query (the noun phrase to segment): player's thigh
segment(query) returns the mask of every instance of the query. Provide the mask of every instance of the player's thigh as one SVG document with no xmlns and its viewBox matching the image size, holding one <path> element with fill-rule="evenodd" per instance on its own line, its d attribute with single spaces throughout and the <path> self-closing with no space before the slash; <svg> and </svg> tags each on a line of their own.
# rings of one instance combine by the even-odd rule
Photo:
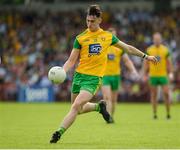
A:
<svg viewBox="0 0 180 150">
<path fill-rule="evenodd" d="M 162 88 L 163 92 L 165 95 L 169 95 L 169 84 L 168 77 L 166 76 L 162 77 L 160 79 L 160 84 Z"/>
<path fill-rule="evenodd" d="M 163 85 L 162 87 L 163 93 L 168 94 L 169 94 L 169 88 L 168 83 L 167 85 Z"/>
<path fill-rule="evenodd" d="M 150 85 L 150 91 L 152 96 L 157 96 L 157 94 L 158 86 Z"/>
<path fill-rule="evenodd" d="M 151 100 L 150 98 L 151 102 L 152 103 L 154 103 L 152 104 L 157 103 L 157 96 L 158 86 L 150 86 L 150 90 Z"/>
<path fill-rule="evenodd" d="M 80 91 L 87 91 L 91 93 L 93 95 L 95 95 L 97 91 L 98 91 L 100 87 L 102 82 L 102 78 L 100 77 L 95 76 L 85 75 L 82 81 L 81 82 L 81 86 Z"/>
<path fill-rule="evenodd" d="M 110 85 L 104 85 L 101 87 L 102 95 L 103 93 L 103 98 L 104 100 L 111 99 L 111 89 Z"/>
<path fill-rule="evenodd" d="M 77 106 L 81 106 L 81 107 L 92 99 L 93 95 L 91 92 L 85 90 L 81 90 L 80 92 L 76 97 L 73 103 L 73 105 Z"/>
</svg>

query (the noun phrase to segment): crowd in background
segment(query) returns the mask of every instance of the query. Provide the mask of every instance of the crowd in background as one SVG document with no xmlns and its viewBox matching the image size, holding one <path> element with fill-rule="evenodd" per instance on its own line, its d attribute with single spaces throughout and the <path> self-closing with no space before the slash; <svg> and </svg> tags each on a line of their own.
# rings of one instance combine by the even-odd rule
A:
<svg viewBox="0 0 180 150">
<path fill-rule="evenodd" d="M 47 77 L 47 73 L 50 67 L 55 65 L 62 66 L 67 59 L 71 51 L 75 37 L 86 28 L 86 14 L 84 10 L 57 12 L 46 11 L 45 13 L 39 13 L 30 11 L 10 10 L 6 10 L 0 11 L 0 53 L 1 57 L 0 72 L 0 100 L 16 100 L 19 87 L 35 85 L 48 86 L 52 84 Z M 180 88 L 180 13 L 180 9 L 176 9 L 168 12 L 149 12 L 136 9 L 123 11 L 114 9 L 106 8 L 103 14 L 103 20 L 102 27 L 106 29 L 111 26 L 116 27 L 119 39 L 136 47 L 145 52 L 146 48 L 152 43 L 152 39 L 151 39 L 153 32 L 158 31 L 162 34 L 164 41 L 163 41 L 169 48 L 171 53 L 175 72 L 175 78 L 172 84 L 172 90 L 177 92 Z M 148 100 L 149 93 L 148 84 L 141 81 L 136 82 L 132 80 L 127 70 L 122 63 L 122 87 L 119 96 L 120 100 L 134 101 L 138 99 L 139 101 Z M 56 101 L 68 100 L 70 97 L 71 82 L 73 74 L 73 70 L 72 70 L 63 84 L 54 86 L 56 93 Z M 131 59 L 134 63 L 138 71 L 140 72 L 142 65 L 142 59 L 133 56 Z M 96 95 L 101 97 L 101 92 Z"/>
</svg>

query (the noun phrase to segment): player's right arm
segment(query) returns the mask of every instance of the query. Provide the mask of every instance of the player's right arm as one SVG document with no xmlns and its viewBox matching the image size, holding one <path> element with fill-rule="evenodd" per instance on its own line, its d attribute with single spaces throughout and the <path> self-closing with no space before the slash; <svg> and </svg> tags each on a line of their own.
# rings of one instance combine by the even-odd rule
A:
<svg viewBox="0 0 180 150">
<path fill-rule="evenodd" d="M 81 45 L 78 40 L 77 37 L 76 37 L 73 44 L 73 48 L 70 55 L 68 59 L 65 63 L 63 67 L 66 72 L 68 72 L 73 66 L 74 68 L 74 66 L 77 61 L 80 54 Z"/>
<path fill-rule="evenodd" d="M 78 59 L 80 51 L 79 49 L 73 48 L 73 49 L 68 59 L 63 66 L 63 69 L 67 72 L 74 66 Z"/>
</svg>

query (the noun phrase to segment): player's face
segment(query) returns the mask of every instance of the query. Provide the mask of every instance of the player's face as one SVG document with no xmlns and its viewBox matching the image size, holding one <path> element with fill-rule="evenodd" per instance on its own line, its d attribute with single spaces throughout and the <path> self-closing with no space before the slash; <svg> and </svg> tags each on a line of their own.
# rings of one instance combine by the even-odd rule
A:
<svg viewBox="0 0 180 150">
<path fill-rule="evenodd" d="M 99 25 L 101 22 L 101 18 L 97 18 L 96 16 L 88 15 L 87 14 L 86 20 L 87 26 L 89 29 L 89 30 L 93 32 L 98 30 L 99 29 Z"/>
<path fill-rule="evenodd" d="M 162 40 L 161 35 L 159 33 L 155 33 L 153 36 L 153 40 L 154 44 L 158 46 L 159 45 L 161 44 Z"/>
</svg>

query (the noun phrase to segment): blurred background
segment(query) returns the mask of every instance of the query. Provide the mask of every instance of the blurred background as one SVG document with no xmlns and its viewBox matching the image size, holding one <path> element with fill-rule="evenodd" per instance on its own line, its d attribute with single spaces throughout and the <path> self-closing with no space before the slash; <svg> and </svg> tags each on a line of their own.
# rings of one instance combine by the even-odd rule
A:
<svg viewBox="0 0 180 150">
<path fill-rule="evenodd" d="M 146 48 L 152 43 L 152 36 L 153 32 L 158 31 L 162 33 L 163 37 L 163 42 L 169 47 L 172 57 L 175 72 L 175 76 L 174 80 L 171 84 L 171 92 L 172 100 L 176 102 L 180 102 L 180 0 L 174 0 L 101 0 L 92 1 L 84 0 L 1 0 L 0 3 L 0 54 L 1 58 L 0 69 L 0 101 L 24 101 L 28 102 L 35 101 L 41 102 L 52 101 L 70 101 L 70 89 L 74 70 L 68 73 L 68 77 L 64 83 L 60 85 L 54 85 L 47 79 L 47 73 L 50 67 L 57 65 L 62 66 L 67 59 L 71 51 L 75 37 L 80 33 L 86 29 L 86 9 L 91 4 L 100 4 L 103 11 L 103 21 L 101 25 L 103 29 L 113 26 L 117 28 L 119 39 L 140 49 L 145 52 Z M 124 102 L 149 102 L 149 89 L 148 84 L 141 81 L 133 81 L 122 62 L 122 82 L 118 100 Z M 142 66 L 142 60 L 137 57 L 130 57 L 140 73 Z M 102 97 L 101 92 L 97 92 L 96 98 Z M 162 101 L 162 95 L 159 91 L 159 101 Z"/>
</svg>

